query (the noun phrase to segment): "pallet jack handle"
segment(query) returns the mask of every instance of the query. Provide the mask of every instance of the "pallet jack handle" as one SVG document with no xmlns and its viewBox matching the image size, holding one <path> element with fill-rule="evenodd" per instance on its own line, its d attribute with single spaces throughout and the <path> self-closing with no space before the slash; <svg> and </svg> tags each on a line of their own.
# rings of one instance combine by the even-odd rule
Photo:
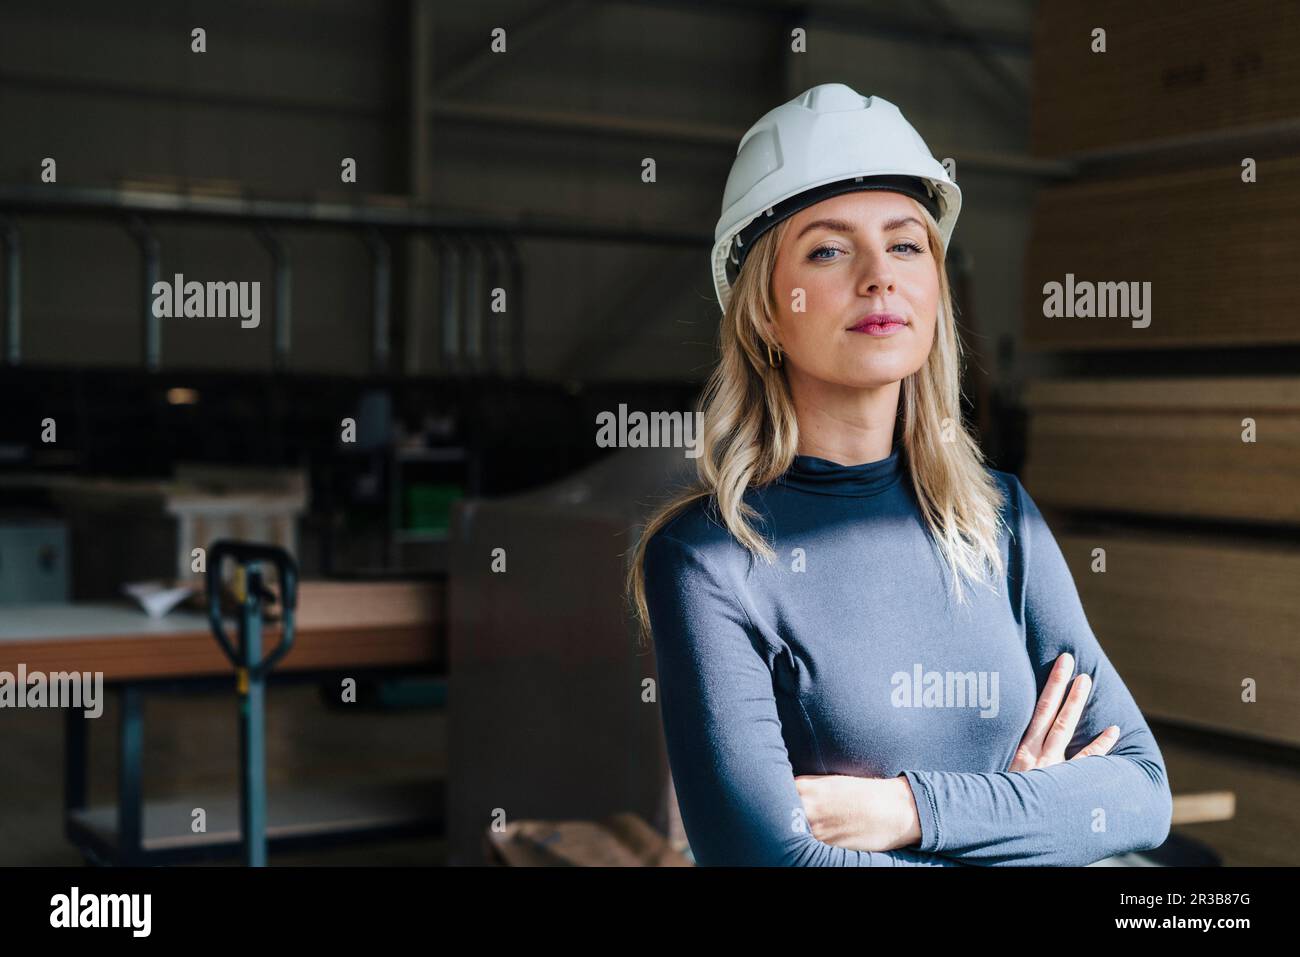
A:
<svg viewBox="0 0 1300 957">
<path fill-rule="evenodd" d="M 241 770 L 240 824 L 246 865 L 257 867 L 266 866 L 267 840 L 265 733 L 265 702 L 266 676 L 293 645 L 298 569 L 291 555 L 281 547 L 220 539 L 208 547 L 206 583 L 210 625 L 219 644 L 236 669 L 239 711 Z M 221 616 L 220 595 L 222 564 L 227 557 L 234 559 L 244 570 L 245 587 L 240 600 L 238 649 L 227 636 Z M 263 658 L 261 650 L 263 604 L 274 602 L 275 595 L 265 586 L 261 564 L 275 564 L 279 579 L 282 638 L 277 648 Z"/>
<path fill-rule="evenodd" d="M 236 668 L 248 668 L 251 676 L 265 676 L 288 652 L 293 645 L 298 571 L 296 563 L 288 552 L 277 546 L 223 539 L 212 543 L 207 552 L 206 592 L 210 625 L 222 649 Z M 277 570 L 280 592 L 282 639 L 275 650 L 259 661 L 248 662 L 227 636 L 221 617 L 220 595 L 222 563 L 228 556 L 251 571 L 261 563 L 273 564 Z M 261 603 L 274 601 L 274 595 L 264 586 L 261 575 L 246 575 L 247 588 L 242 607 L 247 610 L 251 604 L 260 614 Z"/>
</svg>

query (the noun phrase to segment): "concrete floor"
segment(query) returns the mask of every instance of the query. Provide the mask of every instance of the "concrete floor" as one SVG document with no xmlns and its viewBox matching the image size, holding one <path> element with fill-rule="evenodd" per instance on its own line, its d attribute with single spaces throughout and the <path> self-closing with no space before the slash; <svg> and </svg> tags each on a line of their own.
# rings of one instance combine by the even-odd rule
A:
<svg viewBox="0 0 1300 957">
<path fill-rule="evenodd" d="M 267 698 L 267 787 L 333 786 L 446 776 L 446 712 L 426 708 L 383 711 L 327 707 L 315 684 L 272 685 Z M 63 711 L 55 709 L 5 709 L 0 712 L 0 865 L 76 866 L 83 863 L 80 854 L 63 836 Z M 214 691 L 182 695 L 172 693 L 146 696 L 144 708 L 144 792 L 146 799 L 177 797 L 198 793 L 238 795 L 238 725 L 234 694 Z M 445 863 L 445 841 L 431 839 L 369 843 L 269 855 L 271 865 L 437 865 Z M 103 714 L 90 723 L 89 804 L 112 802 L 115 794 L 117 697 L 107 693 Z"/>
</svg>

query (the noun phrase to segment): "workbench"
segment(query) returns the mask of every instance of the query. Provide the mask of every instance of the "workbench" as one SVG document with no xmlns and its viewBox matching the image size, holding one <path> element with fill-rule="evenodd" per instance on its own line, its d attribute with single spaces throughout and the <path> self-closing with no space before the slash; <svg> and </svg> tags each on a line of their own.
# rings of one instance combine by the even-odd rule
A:
<svg viewBox="0 0 1300 957">
<path fill-rule="evenodd" d="M 119 754 L 116 804 L 87 807 L 87 763 L 90 726 L 82 708 L 65 708 L 64 805 L 65 833 L 90 864 L 173 864 L 239 853 L 239 795 L 147 802 L 142 793 L 143 701 L 146 694 L 230 688 L 233 724 L 235 673 L 214 639 L 206 614 L 179 610 L 155 619 L 126 602 L 7 605 L 0 609 L 0 671 L 17 675 L 21 663 L 28 673 L 103 672 L 103 688 L 119 695 L 117 738 Z M 419 674 L 445 679 L 443 592 L 440 583 L 410 582 L 356 583 L 303 583 L 293 647 L 271 676 L 272 683 Z M 316 789 L 267 795 L 267 840 L 272 851 L 352 840 L 438 834 L 443 830 L 443 782 L 432 778 L 412 785 L 360 788 L 323 793 Z M 207 814 L 206 832 L 191 833 L 191 811 L 201 805 Z M 279 627 L 272 621 L 263 632 L 268 650 L 279 642 Z"/>
</svg>

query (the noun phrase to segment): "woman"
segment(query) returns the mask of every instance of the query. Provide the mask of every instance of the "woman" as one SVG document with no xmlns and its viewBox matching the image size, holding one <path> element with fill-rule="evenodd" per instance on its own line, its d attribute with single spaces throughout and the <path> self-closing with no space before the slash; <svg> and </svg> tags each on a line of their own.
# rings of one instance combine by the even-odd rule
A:
<svg viewBox="0 0 1300 957">
<path fill-rule="evenodd" d="M 632 559 L 628 584 L 641 626 L 655 644 L 663 725 L 682 820 L 697 863 L 813 866 L 1088 864 L 1118 853 L 1160 846 L 1168 834 L 1172 803 L 1161 752 L 1134 701 L 1092 634 L 1063 556 L 1035 503 L 1014 475 L 987 468 L 960 419 L 958 342 L 943 257 L 960 205 L 960 191 L 894 105 L 836 83 L 814 88 L 765 115 L 744 135 L 728 183 L 712 261 L 722 318 L 720 361 L 700 399 L 704 433 L 698 484 L 651 517 Z"/>
</svg>

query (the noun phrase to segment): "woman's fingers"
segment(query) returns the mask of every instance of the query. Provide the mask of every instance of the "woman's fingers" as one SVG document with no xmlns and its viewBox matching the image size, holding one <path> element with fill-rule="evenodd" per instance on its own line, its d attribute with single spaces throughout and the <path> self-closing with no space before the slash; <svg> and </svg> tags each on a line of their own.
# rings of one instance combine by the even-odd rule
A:
<svg viewBox="0 0 1300 957">
<path fill-rule="evenodd" d="M 1091 755 L 1103 755 L 1109 752 L 1119 738 L 1119 726 L 1112 725 L 1106 729 L 1091 742 L 1068 760 L 1072 760 Z"/>
<path fill-rule="evenodd" d="M 1071 685 L 1070 692 L 1052 724 L 1043 744 L 1041 754 L 1048 764 L 1058 763 L 1064 760 L 1064 753 L 1074 734 L 1091 689 L 1091 680 L 1088 675 L 1082 674 L 1077 676 Z"/>
<path fill-rule="evenodd" d="M 1057 716 L 1069 677 L 1073 669 L 1073 657 L 1068 653 L 1063 653 L 1056 661 L 1037 703 L 1029 725 L 1021 743 L 1021 749 L 1027 750 L 1030 754 L 1037 755 L 1043 750 L 1044 740 Z"/>
<path fill-rule="evenodd" d="M 1085 674 L 1077 675 L 1071 680 L 1075 659 L 1068 653 L 1062 653 L 1056 660 L 1045 684 L 1028 727 L 1008 769 L 1012 771 L 1049 766 L 1066 760 L 1064 756 L 1084 712 L 1091 689 L 1091 677 Z M 1111 726 L 1074 757 L 1107 753 L 1118 738 L 1118 728 Z"/>
</svg>

